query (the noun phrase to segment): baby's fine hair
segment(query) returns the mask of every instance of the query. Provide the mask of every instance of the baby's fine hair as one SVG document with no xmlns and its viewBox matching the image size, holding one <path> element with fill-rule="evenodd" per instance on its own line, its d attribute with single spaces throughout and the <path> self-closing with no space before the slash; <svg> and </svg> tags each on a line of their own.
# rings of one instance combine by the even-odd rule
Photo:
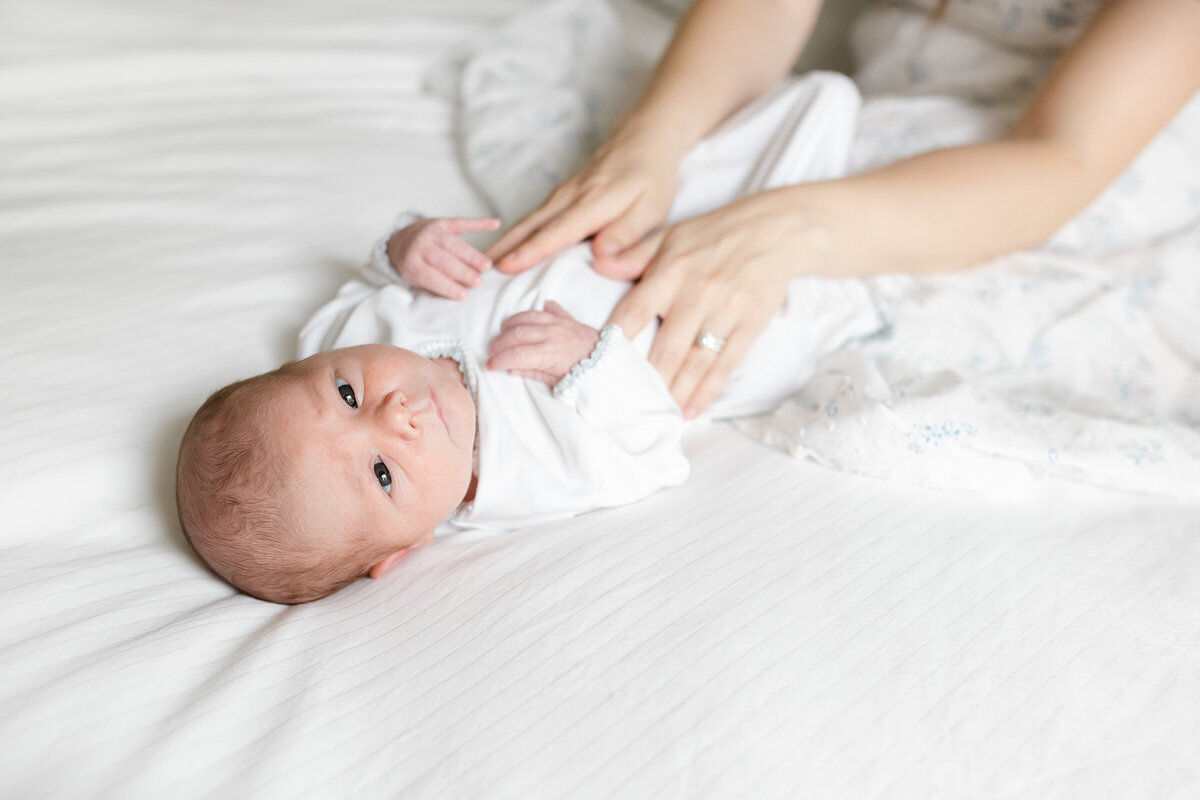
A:
<svg viewBox="0 0 1200 800">
<path fill-rule="evenodd" d="M 186 539 L 206 564 L 223 579 L 246 594 L 272 602 L 292 604 L 308 602 L 331 594 L 367 572 L 375 554 L 364 552 L 361 544 L 348 556 L 312 534 L 295 503 L 293 465 L 283 444 L 268 434 L 272 391 L 289 378 L 289 363 L 274 371 L 228 385 L 211 395 L 195 414 L 181 441 L 176 474 L 176 498 L 180 522 Z"/>
</svg>

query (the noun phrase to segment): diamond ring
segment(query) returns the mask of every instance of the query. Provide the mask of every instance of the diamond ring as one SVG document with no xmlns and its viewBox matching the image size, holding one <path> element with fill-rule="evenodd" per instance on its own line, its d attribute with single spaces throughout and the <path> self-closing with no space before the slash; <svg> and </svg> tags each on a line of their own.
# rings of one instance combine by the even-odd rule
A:
<svg viewBox="0 0 1200 800">
<path fill-rule="evenodd" d="M 698 335 L 694 341 L 695 345 L 701 348 L 706 349 L 715 353 L 720 353 L 726 344 L 726 339 L 707 332 L 703 332 Z"/>
</svg>

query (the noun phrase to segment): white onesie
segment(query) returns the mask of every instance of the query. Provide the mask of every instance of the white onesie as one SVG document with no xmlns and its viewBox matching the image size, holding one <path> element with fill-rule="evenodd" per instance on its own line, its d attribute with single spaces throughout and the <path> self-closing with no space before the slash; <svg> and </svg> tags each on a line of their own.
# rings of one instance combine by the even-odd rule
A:
<svg viewBox="0 0 1200 800">
<path fill-rule="evenodd" d="M 685 422 L 663 381 L 646 359 L 657 325 L 648 326 L 631 342 L 605 320 L 632 284 L 605 278 L 591 269 L 590 247 L 580 244 L 514 277 L 490 270 L 462 302 L 411 289 L 391 267 L 384 248 L 391 232 L 379 240 L 361 277 L 344 285 L 336 297 L 317 312 L 300 333 L 299 353 L 302 358 L 322 350 L 372 343 L 389 343 L 429 356 L 452 356 L 458 361 L 477 405 L 476 497 L 457 511 L 440 531 L 456 528 L 508 529 L 632 502 L 687 478 L 688 466 L 680 445 Z M 852 339 L 877 331 L 880 317 L 860 283 L 808 278 L 792 281 L 785 302 L 704 416 L 714 420 L 768 411 L 810 379 L 818 359 Z M 808 109 L 809 124 L 841 120 L 832 110 L 811 116 L 824 89 L 819 83 L 773 94 L 695 149 L 686 164 L 674 217 L 688 216 L 786 177 L 812 179 L 845 161 L 844 143 L 833 153 L 823 153 L 819 138 L 809 137 L 800 148 L 781 146 L 795 136 L 779 137 L 780 127 L 796 128 Z M 542 306 L 553 299 L 579 321 L 603 331 L 598 347 L 555 386 L 484 369 L 488 345 L 509 316 Z M 846 85 L 838 81 L 825 100 L 845 101 Z M 397 218 L 392 232 L 420 218 L 411 212 Z"/>
</svg>

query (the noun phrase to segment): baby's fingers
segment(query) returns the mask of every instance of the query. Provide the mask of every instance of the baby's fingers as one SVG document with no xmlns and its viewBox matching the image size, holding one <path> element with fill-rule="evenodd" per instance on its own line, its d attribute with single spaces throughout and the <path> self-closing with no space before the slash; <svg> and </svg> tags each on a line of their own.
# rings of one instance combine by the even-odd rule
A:
<svg viewBox="0 0 1200 800">
<path fill-rule="evenodd" d="M 450 233 L 457 235 L 468 233 L 484 231 L 493 231 L 498 229 L 501 223 L 500 219 L 494 218 L 451 217 L 440 220 Z"/>
<path fill-rule="evenodd" d="M 447 251 L 438 251 L 430 254 L 426 257 L 429 264 L 453 281 L 465 289 L 478 286 L 481 281 L 480 275 L 477 271 L 454 255 Z"/>
<path fill-rule="evenodd" d="M 521 344 L 507 348 L 491 356 L 487 363 L 487 368 L 492 370 L 531 371 L 543 372 L 553 369 L 553 356 L 549 351 L 545 342 L 532 344 Z"/>
<path fill-rule="evenodd" d="M 548 313 L 560 318 L 574 321 L 574 319 L 568 311 L 556 302 L 552 300 L 547 300 L 544 304 L 544 312 Z"/>
<path fill-rule="evenodd" d="M 493 356 L 517 346 L 544 343 L 548 340 L 550 332 L 546 326 L 538 326 L 518 325 L 504 329 L 489 343 L 488 350 L 489 355 Z"/>
<path fill-rule="evenodd" d="M 444 245 L 449 252 L 476 271 L 484 272 L 491 268 L 492 262 L 482 253 L 464 241 L 452 235 L 445 240 Z"/>
<path fill-rule="evenodd" d="M 556 385 L 559 380 L 556 376 L 548 372 L 533 370 L 511 370 L 510 374 L 518 377 L 540 381 L 552 386 Z"/>
<path fill-rule="evenodd" d="M 502 322 L 501 330 L 505 331 L 515 326 L 546 326 L 559 322 L 560 318 L 548 311 L 530 310 L 509 317 Z"/>
<path fill-rule="evenodd" d="M 414 285 L 439 296 L 456 300 L 464 300 L 468 294 L 468 288 L 452 279 L 447 275 L 437 269 L 429 267 L 421 273 L 419 280 L 413 280 Z"/>
</svg>

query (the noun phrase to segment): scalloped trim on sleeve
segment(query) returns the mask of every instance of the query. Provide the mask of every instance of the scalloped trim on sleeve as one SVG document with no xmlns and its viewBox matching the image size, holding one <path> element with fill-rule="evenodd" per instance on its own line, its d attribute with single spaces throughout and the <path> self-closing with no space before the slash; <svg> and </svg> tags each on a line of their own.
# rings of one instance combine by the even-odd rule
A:
<svg viewBox="0 0 1200 800">
<path fill-rule="evenodd" d="M 568 373 L 556 384 L 553 390 L 555 398 L 568 401 L 572 400 L 577 391 L 580 379 L 596 366 L 609 350 L 614 336 L 623 336 L 622 332 L 616 325 L 610 324 L 601 329 L 599 339 L 591 354 L 572 367 Z"/>
</svg>

